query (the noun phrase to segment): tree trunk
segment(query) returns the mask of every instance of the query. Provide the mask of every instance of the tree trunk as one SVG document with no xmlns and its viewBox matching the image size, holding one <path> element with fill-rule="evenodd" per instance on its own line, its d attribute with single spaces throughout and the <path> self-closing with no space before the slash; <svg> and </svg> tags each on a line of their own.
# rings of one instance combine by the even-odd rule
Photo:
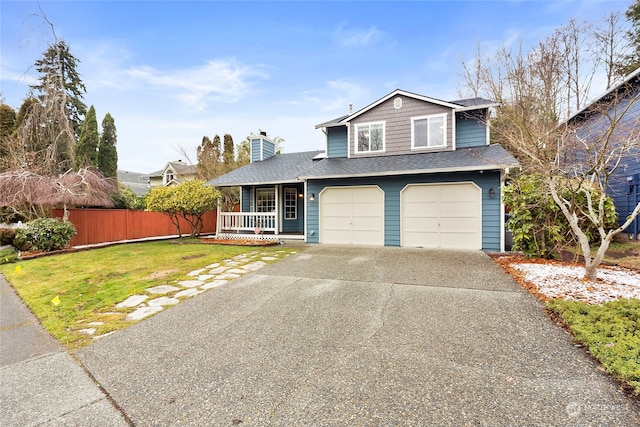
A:
<svg viewBox="0 0 640 427">
<path fill-rule="evenodd" d="M 70 212 L 66 203 L 64 204 L 63 205 L 63 222 L 68 222 L 69 220 Z"/>
</svg>

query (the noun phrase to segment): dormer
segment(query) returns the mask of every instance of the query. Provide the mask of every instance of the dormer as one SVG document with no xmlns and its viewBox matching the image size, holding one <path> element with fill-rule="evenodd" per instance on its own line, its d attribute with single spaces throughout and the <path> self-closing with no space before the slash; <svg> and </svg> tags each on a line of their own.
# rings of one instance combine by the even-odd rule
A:
<svg viewBox="0 0 640 427">
<path fill-rule="evenodd" d="M 276 153 L 276 146 L 275 142 L 268 138 L 266 132 L 261 131 L 258 135 L 252 135 L 249 137 L 250 141 L 250 158 L 252 163 L 265 160 L 270 157 L 274 156 Z"/>
</svg>

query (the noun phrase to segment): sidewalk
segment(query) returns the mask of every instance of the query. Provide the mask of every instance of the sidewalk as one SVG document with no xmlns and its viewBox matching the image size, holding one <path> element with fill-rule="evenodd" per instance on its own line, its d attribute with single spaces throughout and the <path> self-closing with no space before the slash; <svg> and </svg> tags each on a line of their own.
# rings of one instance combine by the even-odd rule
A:
<svg viewBox="0 0 640 427">
<path fill-rule="evenodd" d="M 98 426 L 125 426 L 130 425 L 97 385 L 56 340 L 45 331 L 31 312 L 23 303 L 4 277 L 0 273 L 0 403 L 0 424 L 4 427 L 14 426 L 69 425 Z"/>
</svg>

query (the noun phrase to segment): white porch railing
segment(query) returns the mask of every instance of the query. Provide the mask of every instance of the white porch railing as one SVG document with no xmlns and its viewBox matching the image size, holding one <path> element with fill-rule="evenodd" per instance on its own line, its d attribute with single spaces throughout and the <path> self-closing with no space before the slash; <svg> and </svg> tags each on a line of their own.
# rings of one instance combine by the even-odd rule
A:
<svg viewBox="0 0 640 427">
<path fill-rule="evenodd" d="M 278 235 L 276 213 L 236 212 L 221 212 L 219 215 L 218 233 L 227 232 L 237 232 L 254 233 L 256 229 L 260 229 L 259 233 L 268 232 L 272 232 Z"/>
</svg>

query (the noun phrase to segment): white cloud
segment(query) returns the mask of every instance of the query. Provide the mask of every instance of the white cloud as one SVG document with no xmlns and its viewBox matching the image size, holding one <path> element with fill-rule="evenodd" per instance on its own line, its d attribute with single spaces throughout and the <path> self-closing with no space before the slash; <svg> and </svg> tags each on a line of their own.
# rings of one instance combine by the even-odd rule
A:
<svg viewBox="0 0 640 427">
<path fill-rule="evenodd" d="M 379 41 L 384 37 L 385 33 L 374 26 L 362 29 L 346 29 L 344 25 L 340 25 L 334 34 L 339 45 L 346 47 L 362 47 L 374 44 Z"/>
<path fill-rule="evenodd" d="M 269 76 L 258 66 L 242 65 L 232 60 L 212 60 L 203 65 L 187 69 L 166 70 L 159 70 L 148 66 L 134 67 L 124 70 L 124 75 L 136 82 L 147 87 L 163 90 L 183 103 L 198 110 L 202 110 L 208 102 L 215 101 L 227 103 L 233 103 L 246 96 L 251 92 L 254 79 L 265 79 Z"/>
</svg>

